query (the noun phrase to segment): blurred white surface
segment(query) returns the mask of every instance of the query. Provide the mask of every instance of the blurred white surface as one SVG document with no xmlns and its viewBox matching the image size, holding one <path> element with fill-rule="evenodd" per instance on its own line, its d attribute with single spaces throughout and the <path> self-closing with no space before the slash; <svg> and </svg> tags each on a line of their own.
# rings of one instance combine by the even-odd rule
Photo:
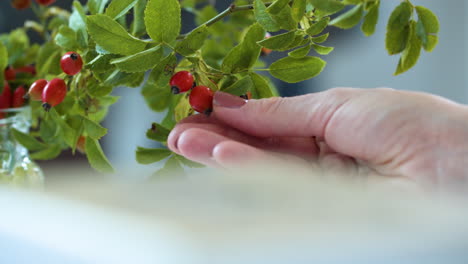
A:
<svg viewBox="0 0 468 264">
<path fill-rule="evenodd" d="M 302 179 L 292 173 L 287 179 L 274 177 L 263 178 L 252 175 L 235 177 L 196 175 L 191 179 L 147 185 L 113 184 L 61 184 L 51 187 L 47 193 L 30 193 L 4 189 L 0 190 L 0 206 L 2 213 L 0 224 L 0 263 L 81 263 L 201 263 L 231 264 L 238 263 L 408 263 L 465 263 L 468 258 L 468 213 L 465 207 L 443 200 L 418 197 L 400 192 L 368 191 L 354 185 L 345 186 Z"/>
</svg>

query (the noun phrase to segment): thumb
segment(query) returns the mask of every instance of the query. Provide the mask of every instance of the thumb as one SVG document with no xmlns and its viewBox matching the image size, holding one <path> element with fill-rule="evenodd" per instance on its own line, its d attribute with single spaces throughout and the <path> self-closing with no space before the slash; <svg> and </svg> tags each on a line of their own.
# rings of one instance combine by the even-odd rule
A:
<svg viewBox="0 0 468 264">
<path fill-rule="evenodd" d="M 324 92 L 288 98 L 282 98 L 278 97 L 266 99 L 246 101 L 240 97 L 221 92 L 215 94 L 213 103 L 214 107 L 214 114 L 216 118 L 230 126 L 249 134 L 259 137 L 309 137 L 313 136 L 324 137 L 327 125 L 334 115 L 346 102 L 362 93 L 362 90 L 353 88 L 338 88 Z"/>
</svg>

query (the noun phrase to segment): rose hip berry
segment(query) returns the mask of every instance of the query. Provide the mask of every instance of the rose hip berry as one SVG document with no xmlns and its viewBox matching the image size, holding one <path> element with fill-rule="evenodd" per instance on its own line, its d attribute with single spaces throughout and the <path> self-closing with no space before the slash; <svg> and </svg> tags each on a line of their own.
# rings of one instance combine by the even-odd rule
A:
<svg viewBox="0 0 468 264">
<path fill-rule="evenodd" d="M 60 63 L 62 71 L 69 75 L 75 75 L 80 72 L 83 66 L 83 61 L 81 57 L 78 53 L 74 52 L 67 52 L 61 59 Z"/>
<path fill-rule="evenodd" d="M 180 71 L 173 75 L 170 81 L 171 90 L 173 94 L 177 94 L 186 92 L 190 90 L 193 87 L 194 83 L 194 78 L 192 74 L 190 72 L 186 71 Z"/>
<path fill-rule="evenodd" d="M 261 55 L 264 56 L 268 56 L 272 51 L 273 50 L 263 47 L 261 51 Z M 266 39 L 270 38 L 272 36 L 268 33 L 266 33 L 265 38 Z"/>
<path fill-rule="evenodd" d="M 25 100 L 26 90 L 23 86 L 20 86 L 14 91 L 12 101 L 12 106 L 13 108 L 17 108 L 21 107 L 25 104 Z"/>
<path fill-rule="evenodd" d="M 197 86 L 192 89 L 192 90 L 189 97 L 189 102 L 192 107 L 195 111 L 209 115 L 212 111 L 213 106 L 212 103 L 214 94 L 212 90 L 209 88 L 205 86 Z"/>
<path fill-rule="evenodd" d="M 31 65 L 26 66 L 15 69 L 16 74 L 17 73 L 26 73 L 30 74 L 34 76 L 37 73 L 36 70 L 35 66 Z"/>
<path fill-rule="evenodd" d="M 40 79 L 36 81 L 31 85 L 31 86 L 28 93 L 31 100 L 36 101 L 41 101 L 42 99 L 42 94 L 44 89 L 48 83 L 45 79 Z"/>
<path fill-rule="evenodd" d="M 55 0 L 36 0 L 36 2 L 40 5 L 46 6 L 51 4 L 55 2 Z"/>
<path fill-rule="evenodd" d="M 43 108 L 47 111 L 49 111 L 51 107 L 53 107 L 59 104 L 65 99 L 67 92 L 67 87 L 63 79 L 55 78 L 48 83 L 44 89 L 42 95 Z"/>
<path fill-rule="evenodd" d="M 15 8 L 20 10 L 23 9 L 29 8 L 31 4 L 31 0 L 12 0 L 11 3 L 11 5 Z"/>
<path fill-rule="evenodd" d="M 5 78 L 7 81 L 11 81 L 16 79 L 16 74 L 15 70 L 11 67 L 7 67 L 9 68 L 5 69 L 4 74 Z"/>
<path fill-rule="evenodd" d="M 9 85 L 5 80 L 4 84 L 3 91 L 0 95 L 0 109 L 6 109 L 11 107 L 11 90 Z"/>
</svg>

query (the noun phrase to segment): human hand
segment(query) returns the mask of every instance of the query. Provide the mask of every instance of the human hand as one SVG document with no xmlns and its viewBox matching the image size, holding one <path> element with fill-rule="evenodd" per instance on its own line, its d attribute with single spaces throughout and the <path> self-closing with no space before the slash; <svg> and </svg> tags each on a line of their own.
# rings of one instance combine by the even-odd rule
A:
<svg viewBox="0 0 468 264">
<path fill-rule="evenodd" d="M 436 187 L 466 184 L 468 180 L 468 108 L 440 97 L 422 93 L 399 91 L 384 88 L 376 89 L 335 88 L 324 92 L 289 98 L 275 98 L 245 101 L 241 98 L 220 92 L 215 94 L 213 115 L 209 117 L 198 115 L 190 117 L 178 124 L 169 137 L 168 145 L 171 150 L 192 160 L 211 166 L 229 168 L 236 168 L 246 163 L 261 160 L 275 161 L 280 159 L 297 157 L 315 163 L 326 169 L 339 169 L 346 173 L 384 176 L 408 179 L 424 186 Z M 278 153 L 282 153 L 282 157 L 278 158 Z"/>
</svg>

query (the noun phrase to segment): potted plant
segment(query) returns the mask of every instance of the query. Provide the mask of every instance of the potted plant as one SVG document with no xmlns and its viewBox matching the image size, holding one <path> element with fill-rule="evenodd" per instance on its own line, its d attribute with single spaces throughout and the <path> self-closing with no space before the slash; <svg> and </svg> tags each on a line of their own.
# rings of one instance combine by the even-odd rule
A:
<svg viewBox="0 0 468 264">
<path fill-rule="evenodd" d="M 100 123 L 117 98 L 111 95 L 113 88 L 119 86 L 137 87 L 143 85 L 142 95 L 151 109 L 158 112 L 167 111 L 166 117 L 159 122 L 148 125 L 147 137 L 164 144 L 171 129 L 182 119 L 197 112 L 204 114 L 210 114 L 212 94 L 220 90 L 236 95 L 254 99 L 278 96 L 270 77 L 293 83 L 316 77 L 325 69 L 326 63 L 319 55 L 328 55 L 334 49 L 324 45 L 329 35 L 326 31 L 328 25 L 348 30 L 360 24 L 365 36 L 373 35 L 379 19 L 380 0 L 236 0 L 222 12 L 217 12 L 208 0 L 88 0 L 85 5 L 76 0 L 69 11 L 54 6 L 54 0 L 11 0 L 12 6 L 19 9 L 32 8 L 37 17 L 37 21 L 26 21 L 22 27 L 0 36 L 0 68 L 6 71 L 0 78 L 2 96 L 6 98 L 0 108 L 8 108 L 26 105 L 33 111 L 30 131 L 13 127 L 7 129 L 11 139 L 29 150 L 31 159 L 53 159 L 66 149 L 84 152 L 93 168 L 101 172 L 114 172 L 98 141 L 108 132 Z M 439 26 L 437 17 L 428 9 L 405 0 L 397 4 L 388 21 L 385 45 L 389 54 L 401 56 L 395 74 L 401 74 L 416 64 L 422 50 L 430 52 L 437 46 Z M 145 165 L 167 159 L 165 166 L 153 176 L 157 176 L 173 169 L 183 170 L 184 166 L 195 167 L 200 166 L 163 148 L 153 149 L 137 147 L 136 159 Z M 181 33 L 181 10 L 194 14 L 197 25 L 191 32 Z M 285 56 L 267 66 L 261 58 L 273 51 L 281 53 Z M 28 36 L 29 31 L 37 32 L 42 38 L 41 44 L 30 43 Z M 7 112 L 1 118 L 8 118 L 15 115 Z M 27 90 L 28 100 L 22 99 Z M 145 74 L 149 75 L 145 82 Z"/>
</svg>

